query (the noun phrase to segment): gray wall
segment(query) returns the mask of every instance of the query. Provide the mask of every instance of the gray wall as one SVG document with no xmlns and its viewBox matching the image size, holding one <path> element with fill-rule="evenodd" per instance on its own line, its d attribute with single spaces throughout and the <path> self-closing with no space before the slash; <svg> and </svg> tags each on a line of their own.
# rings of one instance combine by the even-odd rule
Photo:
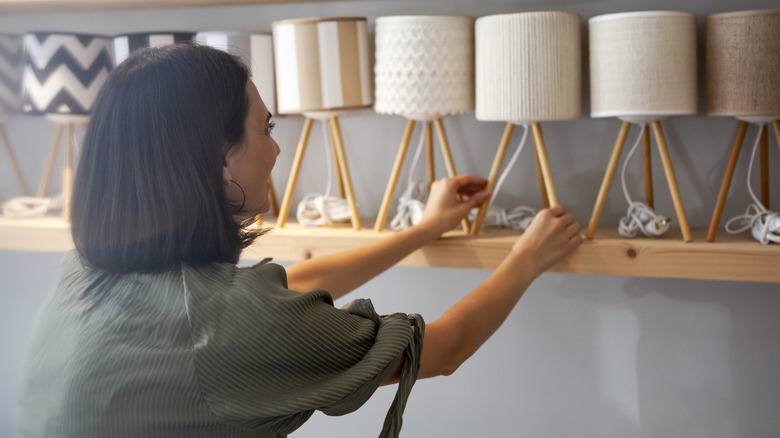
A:
<svg viewBox="0 0 780 438">
<path fill-rule="evenodd" d="M 772 437 L 780 435 L 780 359 L 778 352 L 780 289 L 776 284 L 744 283 L 544 274 L 531 287 L 500 331 L 452 377 L 417 382 L 405 415 L 404 436 L 567 436 Z M 137 11 L 10 16 L 0 17 L 2 31 L 63 30 L 113 34 L 147 30 L 217 30 L 269 31 L 272 20 L 294 17 L 360 15 L 370 17 L 401 14 L 482 15 L 531 10 L 564 10 L 578 13 L 585 19 L 602 13 L 657 9 L 685 10 L 699 14 L 700 25 L 706 13 L 777 7 L 773 1 L 621 1 L 387 0 Z M 11 436 L 20 358 L 38 306 L 50 290 L 61 254 L 0 251 L 0 436 Z M 619 125 L 616 119 L 589 119 L 586 75 L 582 120 L 542 124 L 559 199 L 583 223 L 587 223 Z M 671 119 L 663 124 L 691 226 L 707 227 L 737 121 L 698 116 Z M 486 271 L 395 267 L 353 294 L 372 298 L 380 312 L 421 312 L 429 322 L 490 274 Z M 349 113 L 340 120 L 362 216 L 375 216 L 405 123 L 401 117 L 379 116 L 368 110 Z M 458 171 L 486 175 L 503 129 L 502 124 L 478 122 L 472 114 L 444 119 Z M 344 418 L 316 415 L 295 436 L 372 436 L 377 432 L 394 393 L 393 388 L 382 388 L 364 408 Z M 38 181 L 52 129 L 48 121 L 17 115 L 5 123 L 29 182 Z M 540 203 L 533 160 L 528 149 L 497 200 L 502 207 Z M 302 122 L 301 117 L 280 117 L 275 135 L 282 149 L 273 177 L 279 191 L 286 181 Z M 325 188 L 321 134 L 314 130 L 295 198 Z M 746 184 L 747 152 L 743 152 L 723 219 L 741 213 L 747 204 Z M 657 211 L 675 217 L 657 154 L 653 152 Z M 601 223 L 615 224 L 625 208 L 616 180 Z M 772 205 L 780 205 L 778 149 L 771 140 Z M 5 161 L 0 164 L 0 199 L 19 194 Z M 642 193 L 638 160 L 631 168 L 629 182 L 636 198 Z M 747 135 L 752 146 L 753 127 Z"/>
</svg>

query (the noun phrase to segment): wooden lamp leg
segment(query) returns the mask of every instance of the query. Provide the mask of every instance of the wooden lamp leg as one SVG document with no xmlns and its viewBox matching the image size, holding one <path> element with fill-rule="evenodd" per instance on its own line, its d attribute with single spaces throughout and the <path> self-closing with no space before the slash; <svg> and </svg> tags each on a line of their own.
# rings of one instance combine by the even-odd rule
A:
<svg viewBox="0 0 780 438">
<path fill-rule="evenodd" d="M 683 205 L 670 157 L 661 125 L 659 121 L 654 121 L 652 124 L 667 180 L 681 230 L 684 242 L 691 242 L 692 236 Z"/>
<path fill-rule="evenodd" d="M 508 145 L 514 129 L 514 125 L 511 123 L 507 123 L 500 143 L 492 165 L 488 179 L 487 190 L 490 191 L 492 197 L 492 192 L 495 187 L 503 160 L 507 151 Z M 480 207 L 478 214 L 472 226 L 471 232 L 475 235 L 479 233 L 480 229 L 488 208 L 489 200 L 486 200 Z"/>
<path fill-rule="evenodd" d="M 545 189 L 550 206 L 553 207 L 559 205 L 554 185 L 552 174 L 549 163 L 540 125 L 539 123 L 533 123 L 531 127 L 534 139 L 535 150 L 537 151 L 540 162 L 542 172 L 545 182 Z"/>
<path fill-rule="evenodd" d="M 434 122 L 439 141 L 442 154 L 449 178 L 455 177 L 457 174 L 451 152 L 446 134 L 441 119 L 437 118 Z M 468 218 L 462 218 L 461 224 L 464 232 L 468 234 L 470 231 L 471 226 L 469 222 Z"/>
<path fill-rule="evenodd" d="M 70 213 L 70 206 L 73 180 L 72 170 L 73 172 L 74 151 L 73 136 L 75 127 L 73 123 L 68 123 L 66 126 L 66 134 L 67 138 L 66 143 L 65 166 L 63 172 L 63 195 L 62 216 L 65 221 L 69 221 Z"/>
<path fill-rule="evenodd" d="M 289 212 L 302 161 L 307 145 L 313 122 L 312 118 L 306 118 L 304 124 L 303 130 L 297 147 L 288 181 L 280 208 L 277 221 L 277 226 L 282 229 L 285 225 Z"/>
<path fill-rule="evenodd" d="M 346 198 L 343 175 L 342 174 L 342 170 L 336 159 L 337 155 L 337 140 L 335 137 L 335 131 L 329 127 L 330 139 L 334 160 L 336 164 L 335 166 L 337 183 L 338 187 L 339 197 L 343 199 Z"/>
<path fill-rule="evenodd" d="M 15 176 L 24 196 L 29 196 L 30 193 L 27 185 L 23 177 L 20 167 L 12 149 L 3 125 L 0 120 L 0 142 L 2 142 L 9 159 L 10 164 L 14 172 Z"/>
<path fill-rule="evenodd" d="M 550 206 L 546 188 L 545 181 L 543 174 L 541 162 L 539 156 L 538 150 L 534 147 L 534 151 L 538 181 L 541 196 L 542 206 L 544 208 L 549 208 Z M 536 141 L 535 137 L 533 141 Z"/>
<path fill-rule="evenodd" d="M 605 173 L 590 220 L 587 230 L 586 235 L 588 239 L 593 239 L 595 235 L 603 208 L 613 180 L 630 128 L 631 124 L 624 121 L 622 124 Z"/>
<path fill-rule="evenodd" d="M 38 188 L 37 197 L 41 198 L 46 196 L 46 191 L 47 193 L 50 178 L 52 174 L 58 151 L 62 138 L 63 128 L 63 124 L 56 124 L 54 134 L 52 139 L 52 143 L 50 147 L 49 154 L 47 159 L 43 176 Z"/>
<path fill-rule="evenodd" d="M 328 121 L 335 137 L 337 141 L 336 143 L 337 161 L 341 168 L 341 172 L 351 213 L 351 221 L 354 230 L 360 230 L 361 224 L 359 214 L 355 197 L 344 146 L 339 124 L 338 117 L 331 117 Z"/>
<path fill-rule="evenodd" d="M 732 148 L 730 154 L 725 172 L 719 191 L 716 203 L 706 237 L 706 241 L 713 242 L 715 239 L 729 190 L 748 126 L 748 122 L 740 121 Z"/>
<path fill-rule="evenodd" d="M 650 130 L 645 126 L 643 133 L 642 141 L 643 147 L 644 176 L 646 204 L 652 209 L 654 209 L 653 176 L 652 178 L 652 162 L 650 144 Z"/>
<path fill-rule="evenodd" d="M 411 137 L 415 124 L 415 120 L 408 119 L 406 126 L 397 154 L 391 174 L 376 221 L 374 231 L 381 232 L 384 228 L 384 224 L 387 218 L 390 206 L 397 183 L 409 145 Z"/>
<path fill-rule="evenodd" d="M 427 164 L 427 168 L 428 184 L 429 190 L 436 178 L 435 175 L 435 165 L 433 149 L 433 145 L 432 122 L 426 122 L 424 131 L 425 139 Z"/>
<path fill-rule="evenodd" d="M 761 185 L 761 200 L 763 205 L 766 209 L 770 208 L 769 176 L 768 139 L 768 126 L 765 125 L 761 127 L 760 142 L 760 163 Z"/>
</svg>

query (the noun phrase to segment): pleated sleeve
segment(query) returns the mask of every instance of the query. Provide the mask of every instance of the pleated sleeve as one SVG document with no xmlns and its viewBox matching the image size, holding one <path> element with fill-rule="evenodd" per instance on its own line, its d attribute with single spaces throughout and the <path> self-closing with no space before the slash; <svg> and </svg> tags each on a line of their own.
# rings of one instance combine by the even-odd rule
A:
<svg viewBox="0 0 780 438">
<path fill-rule="evenodd" d="M 220 419 L 243 429 L 273 431 L 283 436 L 295 430 L 317 410 L 329 415 L 343 415 L 354 411 L 364 404 L 400 360 L 404 359 L 401 378 L 395 399 L 389 410 L 380 436 L 398 436 L 404 407 L 419 370 L 425 323 L 419 315 L 394 314 L 379 317 L 369 300 L 357 300 L 341 309 L 334 308 L 330 294 L 320 290 L 302 293 L 287 290 L 285 269 L 275 264 L 261 264 L 250 268 L 238 268 L 226 265 L 184 270 L 183 280 L 194 353 L 195 367 L 203 395 L 212 411 Z"/>
</svg>

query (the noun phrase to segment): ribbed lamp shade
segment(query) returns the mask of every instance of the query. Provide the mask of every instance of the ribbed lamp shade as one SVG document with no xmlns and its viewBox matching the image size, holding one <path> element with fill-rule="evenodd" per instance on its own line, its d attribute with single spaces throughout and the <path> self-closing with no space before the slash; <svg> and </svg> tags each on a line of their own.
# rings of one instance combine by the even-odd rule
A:
<svg viewBox="0 0 780 438">
<path fill-rule="evenodd" d="M 112 38 L 87 34 L 29 33 L 24 36 L 25 56 L 25 65 L 23 81 L 23 110 L 27 113 L 41 113 L 85 116 L 89 114 L 99 91 L 113 66 L 112 53 Z"/>
<path fill-rule="evenodd" d="M 373 100 L 366 18 L 351 17 L 347 18 L 320 18 L 285 20 L 273 23 L 274 48 L 277 90 L 277 111 L 282 114 L 364 108 L 371 107 Z"/>
<path fill-rule="evenodd" d="M 715 116 L 743 116 L 747 117 L 780 116 L 780 10 L 764 10 L 762 11 L 743 11 L 709 15 L 706 19 L 706 60 L 707 114 Z"/>
<path fill-rule="evenodd" d="M 644 120 L 658 120 L 668 116 L 697 114 L 696 41 L 696 18 L 694 14 L 674 11 L 647 11 L 602 15 L 589 19 L 590 55 L 591 117 L 607 117 L 638 118 Z"/>
<path fill-rule="evenodd" d="M 474 17 L 419 16 L 396 16 L 392 17 L 379 17 L 376 21 L 375 74 L 376 100 L 373 107 L 377 113 L 402 115 L 410 119 L 426 120 L 474 110 Z"/>
<path fill-rule="evenodd" d="M 0 35 L 0 116 L 11 113 L 21 111 L 22 101 L 22 80 L 24 67 L 23 44 L 23 39 L 21 35 Z"/>
<path fill-rule="evenodd" d="M 486 121 L 502 121 L 521 123 L 576 119 L 581 115 L 581 23 L 579 15 L 565 12 L 530 12 L 489 16 L 476 19 L 476 119 Z"/>
<path fill-rule="evenodd" d="M 253 82 L 257 88 L 266 106 L 272 114 L 276 112 L 276 96 L 273 61 L 273 43 L 271 34 L 255 34 L 235 32 L 200 32 L 196 34 L 196 42 L 223 50 L 232 54 L 239 56 L 250 69 Z"/>
<path fill-rule="evenodd" d="M 143 48 L 152 47 L 158 47 L 171 44 L 182 43 L 192 43 L 195 37 L 195 33 L 189 32 L 170 32 L 162 31 L 159 32 L 135 33 L 115 36 L 113 41 L 115 52 L 115 62 L 117 66 L 128 57 L 130 53 Z"/>
</svg>

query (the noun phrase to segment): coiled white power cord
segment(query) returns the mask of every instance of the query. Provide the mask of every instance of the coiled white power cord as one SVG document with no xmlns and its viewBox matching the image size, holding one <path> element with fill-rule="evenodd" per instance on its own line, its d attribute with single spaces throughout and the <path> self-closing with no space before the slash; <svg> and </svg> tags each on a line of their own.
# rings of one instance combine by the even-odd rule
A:
<svg viewBox="0 0 780 438">
<path fill-rule="evenodd" d="M 390 223 L 390 228 L 394 231 L 398 231 L 409 228 L 419 223 L 422 219 L 424 209 L 428 191 L 427 184 L 423 181 L 415 178 L 416 169 L 418 165 L 422 152 L 424 144 L 424 137 L 421 133 L 408 175 L 407 188 L 399 198 L 397 212 Z"/>
<path fill-rule="evenodd" d="M 633 238 L 640 232 L 647 237 L 658 237 L 664 234 L 670 227 L 670 219 L 666 217 L 659 215 L 650 207 L 646 204 L 642 202 L 632 200 L 628 192 L 625 176 L 628 163 L 638 147 L 645 131 L 648 126 L 642 122 L 640 131 L 636 141 L 629 152 L 623 165 L 621 175 L 622 189 L 627 202 L 629 205 L 626 215 L 620 219 L 618 227 L 619 235 L 626 238 Z"/>
<path fill-rule="evenodd" d="M 516 149 L 499 178 L 494 189 L 488 204 L 488 210 L 484 219 L 483 224 L 497 226 L 503 228 L 509 228 L 520 231 L 525 231 L 528 227 L 538 211 L 533 208 L 525 206 L 519 206 L 512 209 L 490 209 L 511 170 L 515 165 L 523 149 L 527 139 L 529 129 L 529 125 L 525 124 L 523 134 L 517 148 Z M 473 209 L 469 216 L 470 220 L 474 221 L 478 213 L 478 209 Z"/>
<path fill-rule="evenodd" d="M 339 197 L 331 196 L 332 186 L 332 169 L 333 165 L 332 150 L 329 133 L 325 124 L 323 122 L 322 126 L 326 156 L 327 178 L 325 194 L 313 193 L 306 194 L 297 206 L 296 217 L 299 223 L 309 227 L 348 222 L 351 218 L 348 201 Z"/>
<path fill-rule="evenodd" d="M 747 208 L 744 214 L 735 216 L 728 221 L 725 226 L 726 231 L 731 234 L 735 234 L 743 232 L 750 229 L 752 236 L 762 244 L 766 245 L 770 243 L 780 243 L 780 214 L 766 209 L 758 199 L 752 189 L 751 184 L 751 177 L 754 160 L 760 141 L 761 132 L 763 128 L 763 124 L 759 124 L 759 128 L 755 143 L 752 151 L 747 174 L 747 185 L 749 193 L 753 201 Z"/>
<path fill-rule="evenodd" d="M 58 210 L 62 209 L 64 195 L 60 194 L 55 196 L 47 198 L 31 197 L 18 197 L 10 199 L 2 204 L 3 215 L 10 218 L 21 218 L 40 217 L 44 216 L 49 212 L 53 210 Z"/>
</svg>

